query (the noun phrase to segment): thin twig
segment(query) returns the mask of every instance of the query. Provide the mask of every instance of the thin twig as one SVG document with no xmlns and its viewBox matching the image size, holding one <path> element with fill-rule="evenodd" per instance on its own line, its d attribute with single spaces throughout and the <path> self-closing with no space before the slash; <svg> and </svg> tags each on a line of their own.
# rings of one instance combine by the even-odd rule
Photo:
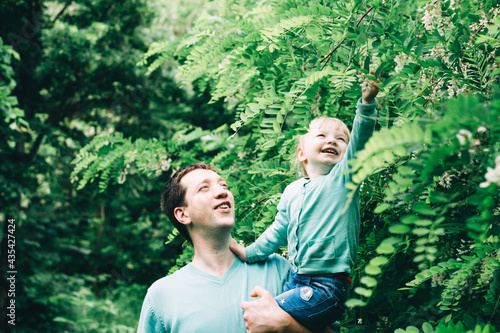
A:
<svg viewBox="0 0 500 333">
<path fill-rule="evenodd" d="M 485 27 L 483 23 L 479 28 L 472 36 L 473 37 L 475 37 L 480 31 L 484 29 L 484 28 Z"/>
<path fill-rule="evenodd" d="M 325 64 L 321 67 L 321 70 L 323 70 L 331 59 L 331 56 L 344 41 L 346 40 L 347 36 L 345 36 L 339 44 L 327 55 L 319 62 L 321 63 L 326 60 Z M 374 7 L 372 5 L 358 20 L 356 24 L 356 26 L 360 26 L 359 25 L 366 16 L 372 11 Z"/>
<path fill-rule="evenodd" d="M 372 11 L 374 7 L 372 5 L 367 11 L 365 14 L 363 14 L 357 22 L 356 26 L 360 26 L 359 25 L 364 18 L 371 12 L 371 9 Z"/>
<path fill-rule="evenodd" d="M 62 9 L 56 16 L 51 23 L 53 25 L 63 14 L 69 6 L 69 5 L 74 1 L 71 0 L 67 1 Z"/>
<path fill-rule="evenodd" d="M 253 208 L 258 205 L 270 197 L 268 196 L 264 197 L 262 199 L 255 203 L 255 205 L 251 205 L 249 206 L 239 214 L 238 213 L 238 218 L 244 214 L 245 213 L 252 208 Z"/>
<path fill-rule="evenodd" d="M 347 36 L 346 35 L 338 45 L 337 43 L 337 46 L 326 56 L 320 61 L 320 63 L 329 58 L 330 58 L 330 57 L 342 43 L 346 40 Z"/>
</svg>

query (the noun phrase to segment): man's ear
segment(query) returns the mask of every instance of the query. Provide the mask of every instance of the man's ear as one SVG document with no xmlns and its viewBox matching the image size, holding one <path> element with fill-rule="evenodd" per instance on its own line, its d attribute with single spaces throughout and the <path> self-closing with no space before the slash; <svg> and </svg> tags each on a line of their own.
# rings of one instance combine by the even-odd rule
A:
<svg viewBox="0 0 500 333">
<path fill-rule="evenodd" d="M 191 220 L 188 215 L 186 211 L 186 207 L 176 207 L 174 210 L 174 215 L 178 221 L 182 224 L 187 225 L 191 223 Z"/>
</svg>

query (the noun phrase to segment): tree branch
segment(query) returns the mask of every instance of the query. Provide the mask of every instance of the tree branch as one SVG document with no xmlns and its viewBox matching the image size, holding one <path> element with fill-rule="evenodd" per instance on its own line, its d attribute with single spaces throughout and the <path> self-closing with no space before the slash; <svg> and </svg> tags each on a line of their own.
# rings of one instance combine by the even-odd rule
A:
<svg viewBox="0 0 500 333">
<path fill-rule="evenodd" d="M 254 206 L 250 206 L 248 207 L 239 214 L 238 213 L 238 218 L 248 211 L 249 210 L 254 207 L 258 205 L 270 197 L 267 196 L 265 197 L 264 197 L 257 202 L 256 202 Z"/>
<path fill-rule="evenodd" d="M 52 25 L 53 26 L 57 20 L 61 17 L 69 6 L 73 1 L 74 0 L 68 0 L 65 4 L 63 8 L 61 10 L 52 21 L 51 23 Z"/>
<path fill-rule="evenodd" d="M 40 134 L 39 134 L 30 150 L 28 157 L 28 161 L 32 161 L 37 153 L 38 150 L 44 137 L 44 134 L 42 133 Z"/>
<path fill-rule="evenodd" d="M 347 37 L 346 35 L 338 45 L 327 55 L 319 62 L 321 63 L 326 60 L 325 64 L 321 67 L 321 70 L 323 70 L 331 59 L 331 56 L 346 39 Z M 359 25 L 362 21 L 374 8 L 372 5 L 358 20 L 356 24 L 356 26 L 360 26 Z"/>
</svg>

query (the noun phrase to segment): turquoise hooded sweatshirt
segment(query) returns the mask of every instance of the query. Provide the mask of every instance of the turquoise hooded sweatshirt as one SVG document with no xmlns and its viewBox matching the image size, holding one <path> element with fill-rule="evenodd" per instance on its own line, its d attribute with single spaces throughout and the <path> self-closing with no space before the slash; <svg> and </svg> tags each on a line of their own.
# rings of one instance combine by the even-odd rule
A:
<svg viewBox="0 0 500 333">
<path fill-rule="evenodd" d="M 254 243 L 246 248 L 246 252 L 249 263 L 263 260 L 283 246 L 288 244 L 289 260 L 296 273 L 301 274 L 328 274 L 345 272 L 350 273 L 355 263 L 359 241 L 360 222 L 359 199 L 359 192 L 356 192 L 346 211 L 341 214 L 348 200 L 347 196 L 350 191 L 345 185 L 351 180 L 352 174 L 342 173 L 348 169 L 348 160 L 353 158 L 356 152 L 362 150 L 364 146 L 374 131 L 377 113 L 376 108 L 376 101 L 369 105 L 363 104 L 359 98 L 350 140 L 344 158 L 332 168 L 329 174 L 314 179 L 302 178 L 290 184 L 285 190 L 277 207 L 278 212 L 274 222 Z"/>
</svg>

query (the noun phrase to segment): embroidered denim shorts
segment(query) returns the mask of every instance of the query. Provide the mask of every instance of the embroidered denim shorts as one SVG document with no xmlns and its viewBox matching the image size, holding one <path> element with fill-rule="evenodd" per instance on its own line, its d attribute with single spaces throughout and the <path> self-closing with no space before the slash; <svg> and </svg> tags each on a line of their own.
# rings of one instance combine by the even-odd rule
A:
<svg viewBox="0 0 500 333">
<path fill-rule="evenodd" d="M 300 275 L 292 271 L 292 279 L 285 284 L 283 293 L 274 298 L 281 308 L 288 313 L 301 324 L 312 329 L 323 328 L 331 325 L 336 321 L 341 319 L 345 311 L 345 303 L 348 297 L 350 287 L 350 283 L 329 275 Z"/>
</svg>

